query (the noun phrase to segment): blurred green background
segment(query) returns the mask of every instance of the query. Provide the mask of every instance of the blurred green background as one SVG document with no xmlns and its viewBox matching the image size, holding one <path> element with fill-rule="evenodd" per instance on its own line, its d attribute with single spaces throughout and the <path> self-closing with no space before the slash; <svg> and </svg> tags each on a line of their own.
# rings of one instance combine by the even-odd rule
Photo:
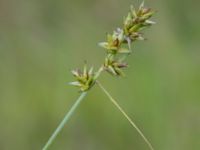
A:
<svg viewBox="0 0 200 150">
<path fill-rule="evenodd" d="M 104 58 L 105 50 L 97 46 L 98 42 L 105 40 L 106 32 L 111 32 L 117 27 L 121 26 L 123 18 L 127 13 L 131 4 L 139 5 L 142 1 L 134 0 L 101 0 L 97 1 L 91 0 L 17 0 L 0 0 L 0 150 L 37 150 L 41 149 L 60 121 L 79 95 L 76 88 L 70 86 L 66 83 L 74 80 L 70 72 L 73 68 L 82 67 L 85 60 L 96 68 L 101 64 Z M 100 79 L 102 83 L 113 96 L 134 120 L 153 144 L 156 150 L 200 150 L 200 27 L 199 8 L 200 2 L 196 0 L 164 0 L 154 1 L 146 0 L 146 5 L 152 7 L 158 11 L 154 18 L 157 24 L 151 28 L 145 31 L 145 35 L 149 40 L 145 42 L 137 42 L 134 46 L 134 54 L 127 58 L 130 66 L 126 71 L 126 78 L 114 78 L 107 74 L 102 75 Z M 50 149 L 55 150 L 148 150 L 147 146 L 140 136 L 130 125 L 112 104 L 97 85 L 92 90 L 53 144 Z"/>
</svg>

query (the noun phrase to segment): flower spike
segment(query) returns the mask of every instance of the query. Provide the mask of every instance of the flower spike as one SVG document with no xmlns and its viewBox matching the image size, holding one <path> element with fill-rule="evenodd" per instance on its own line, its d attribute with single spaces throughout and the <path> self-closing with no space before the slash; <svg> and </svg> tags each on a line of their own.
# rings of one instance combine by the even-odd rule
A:
<svg viewBox="0 0 200 150">
<path fill-rule="evenodd" d="M 146 39 L 143 35 L 142 30 L 151 26 L 155 24 L 155 22 L 150 20 L 150 19 L 153 15 L 156 12 L 151 9 L 144 6 L 144 0 L 139 7 L 139 9 L 135 9 L 133 5 L 131 5 L 130 10 L 127 16 L 128 17 L 125 17 L 123 22 L 123 26 L 114 30 L 112 34 L 107 34 L 107 38 L 105 42 L 100 42 L 98 45 L 106 50 L 106 56 L 103 64 L 101 68 L 99 70 L 101 71 L 95 72 L 93 74 L 93 66 L 92 68 L 88 70 L 85 62 L 83 72 L 79 70 L 76 70 L 72 71 L 72 73 L 78 81 L 73 82 L 69 83 L 80 88 L 81 91 L 86 91 L 88 90 L 94 85 L 97 78 L 102 71 L 105 71 L 109 73 L 114 76 L 124 76 L 122 69 L 127 67 L 129 65 L 126 63 L 124 63 L 125 58 L 130 54 L 131 54 L 132 50 L 131 46 L 133 42 L 138 41 L 142 41 Z"/>
<path fill-rule="evenodd" d="M 88 71 L 87 66 L 85 63 L 84 67 L 83 72 L 78 69 L 72 71 L 72 73 L 76 79 L 78 81 L 68 83 L 71 85 L 73 85 L 79 87 L 82 92 L 89 90 L 94 84 L 95 82 L 94 78 L 93 67 L 91 67 Z"/>
</svg>

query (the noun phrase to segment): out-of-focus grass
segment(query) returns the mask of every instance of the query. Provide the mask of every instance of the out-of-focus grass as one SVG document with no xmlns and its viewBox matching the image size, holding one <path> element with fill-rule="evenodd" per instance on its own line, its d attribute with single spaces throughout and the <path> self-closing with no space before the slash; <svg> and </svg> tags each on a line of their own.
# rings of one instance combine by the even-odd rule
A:
<svg viewBox="0 0 200 150">
<path fill-rule="evenodd" d="M 129 6 L 134 1 L 112 1 L 108 0 L 96 1 L 87 0 L 83 1 L 74 0 L 64 1 L 10 0 L 2 0 L 0 7 L 0 104 L 0 149 L 5 150 L 14 149 L 18 150 L 28 149 L 33 150 L 41 148 L 64 115 L 78 96 L 77 89 L 70 87 L 66 83 L 73 80 L 69 70 L 76 67 L 82 66 L 84 60 L 88 60 L 88 64 L 99 66 L 103 58 L 103 50 L 97 46 L 97 42 L 104 40 L 106 33 L 121 25 L 122 18 L 126 13 Z M 134 54 L 129 59 L 130 68 L 126 72 L 126 78 L 116 79 L 104 74 L 100 79 L 104 85 L 136 122 L 151 141 L 156 149 L 169 150 L 198 150 L 200 146 L 199 142 L 200 134 L 200 121 L 199 117 L 200 109 L 200 68 L 200 45 L 198 41 L 200 34 L 200 22 L 198 18 L 198 10 L 199 2 L 171 0 L 167 1 L 162 0 L 158 2 L 147 1 L 147 5 L 159 10 L 154 20 L 158 23 L 145 33 L 149 40 L 145 42 L 139 42 L 134 45 Z M 52 146 L 52 149 L 66 149 L 77 150 L 81 149 L 94 150 L 149 149 L 140 137 L 113 106 L 99 88 L 95 87 L 89 94 L 77 112 Z M 141 3 L 137 1 L 136 5 Z"/>
</svg>

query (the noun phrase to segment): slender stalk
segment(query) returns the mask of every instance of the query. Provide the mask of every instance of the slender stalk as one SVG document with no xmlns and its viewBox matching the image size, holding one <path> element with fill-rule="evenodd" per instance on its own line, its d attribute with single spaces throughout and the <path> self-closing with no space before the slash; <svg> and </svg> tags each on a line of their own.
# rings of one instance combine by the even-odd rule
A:
<svg viewBox="0 0 200 150">
<path fill-rule="evenodd" d="M 45 145 L 42 150 L 47 150 L 52 143 L 55 139 L 59 133 L 63 128 L 64 126 L 72 115 L 78 106 L 85 96 L 86 96 L 87 92 L 83 92 L 83 94 L 82 92 L 79 98 L 78 98 L 71 108 L 67 113 L 63 119 L 54 132 L 49 139 Z"/>
<path fill-rule="evenodd" d="M 99 81 L 97 83 L 104 93 L 108 96 L 111 101 L 118 109 L 124 116 L 129 122 L 137 131 L 141 136 L 143 139 L 147 144 L 151 150 L 155 150 L 154 149 L 151 144 L 147 139 L 142 132 L 132 120 L 125 112 L 116 101 L 109 93 L 102 85 Z"/>
<path fill-rule="evenodd" d="M 102 65 L 96 73 L 94 77 L 94 80 L 98 80 L 97 79 L 100 75 L 104 69 L 104 67 Z"/>
</svg>

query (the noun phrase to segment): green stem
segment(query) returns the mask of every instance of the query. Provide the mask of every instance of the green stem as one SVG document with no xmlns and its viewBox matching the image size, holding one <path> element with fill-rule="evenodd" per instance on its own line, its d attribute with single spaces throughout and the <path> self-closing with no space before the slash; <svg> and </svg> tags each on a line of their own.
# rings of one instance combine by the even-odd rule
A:
<svg viewBox="0 0 200 150">
<path fill-rule="evenodd" d="M 147 139 L 142 132 L 132 120 L 125 112 L 116 101 L 109 93 L 102 85 L 99 81 L 97 82 L 99 86 L 102 90 L 109 98 L 111 101 L 118 109 L 124 116 L 129 122 L 137 131 L 141 136 L 143 139 L 147 144 L 151 150 L 155 150 L 154 149 L 151 144 Z"/>
<path fill-rule="evenodd" d="M 72 115 L 78 106 L 85 96 L 86 96 L 87 92 L 83 92 L 73 105 L 66 115 L 65 116 L 59 125 L 49 139 L 45 145 L 42 150 L 47 150 L 52 143 L 55 139 L 59 133 L 63 128 L 64 126 Z"/>
<path fill-rule="evenodd" d="M 98 80 L 97 79 L 100 75 L 104 69 L 104 67 L 102 65 L 96 73 L 94 77 L 94 80 Z"/>
</svg>

